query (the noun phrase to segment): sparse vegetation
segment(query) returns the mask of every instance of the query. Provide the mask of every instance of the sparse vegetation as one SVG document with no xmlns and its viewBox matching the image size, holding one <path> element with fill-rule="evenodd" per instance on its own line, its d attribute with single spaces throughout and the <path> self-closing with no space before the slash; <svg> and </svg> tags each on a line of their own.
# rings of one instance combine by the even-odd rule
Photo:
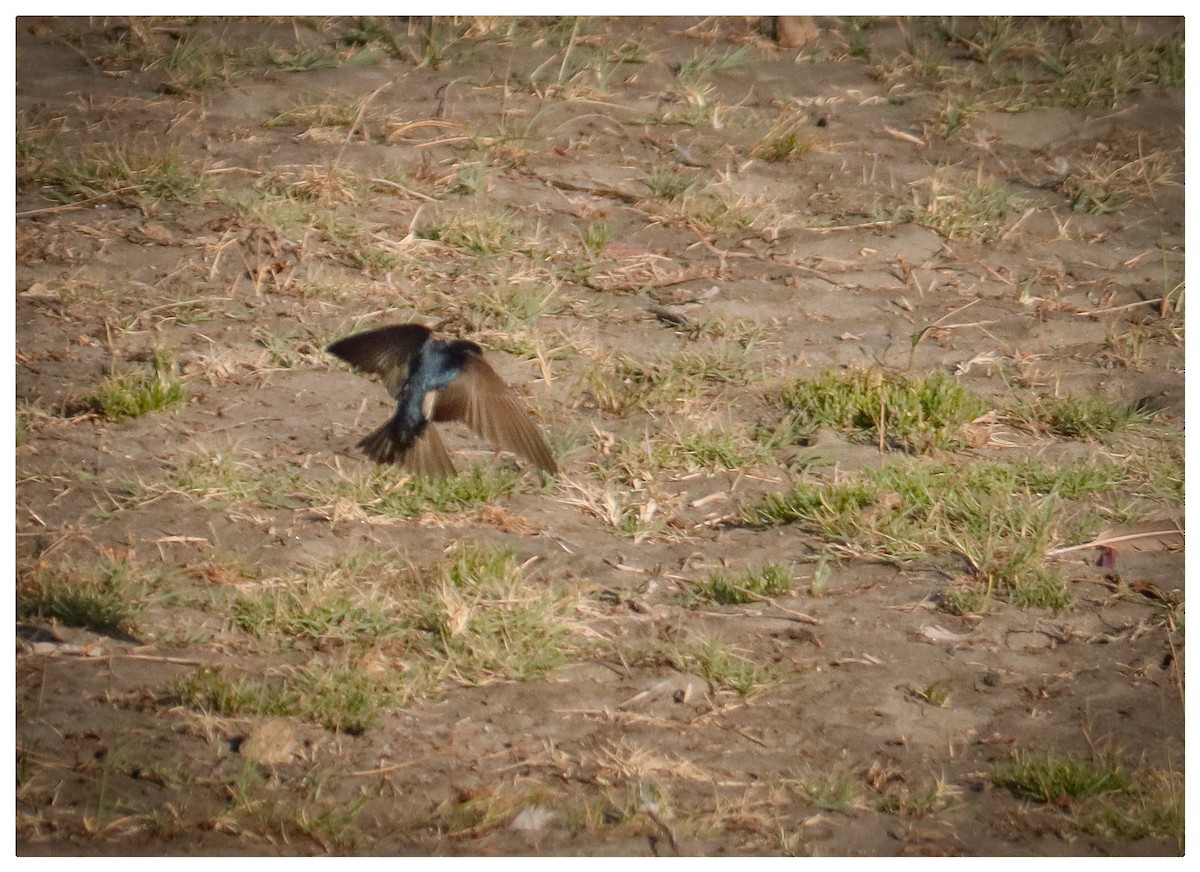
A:
<svg viewBox="0 0 1200 872">
<path fill-rule="evenodd" d="M 16 840 L 21 855 L 540 854 L 770 855 L 1182 854 L 1185 696 L 1183 27 L 1181 17 L 825 17 L 812 41 L 786 47 L 753 17 L 628 18 L 619 16 L 41 17 L 17 19 L 15 292 Z M 438 423 L 461 474 L 429 480 L 365 459 L 355 446 L 395 405 L 325 353 L 331 339 L 406 320 L 473 341 L 532 408 L 561 473 L 541 476 L 451 421 Z"/>
<path fill-rule="evenodd" d="M 747 523 L 774 525 L 799 521 L 809 524 L 830 542 L 851 553 L 885 556 L 901 561 L 955 552 L 968 560 L 971 571 L 987 594 L 1000 593 L 1018 605 L 1060 609 L 1072 601 L 1061 577 L 1043 565 L 1046 551 L 1062 535 L 1080 538 L 1100 522 L 1075 501 L 1107 495 L 1112 500 L 1127 487 L 1127 469 L 1119 465 L 1097 462 L 1084 467 L 1056 467 L 1037 462 L 952 464 L 936 461 L 892 463 L 877 471 L 842 477 L 836 482 L 798 481 L 792 489 L 745 506 L 741 515 Z M 953 598 L 959 611 L 977 611 L 984 601 L 975 598 L 977 591 L 957 591 Z"/>
</svg>

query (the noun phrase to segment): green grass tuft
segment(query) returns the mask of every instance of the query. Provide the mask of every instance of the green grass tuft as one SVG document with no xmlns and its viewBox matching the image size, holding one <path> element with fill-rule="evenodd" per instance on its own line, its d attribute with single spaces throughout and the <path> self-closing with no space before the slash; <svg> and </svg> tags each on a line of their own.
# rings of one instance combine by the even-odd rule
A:
<svg viewBox="0 0 1200 872">
<path fill-rule="evenodd" d="M 173 408 L 185 404 L 188 397 L 187 389 L 177 374 L 171 357 L 160 350 L 156 350 L 153 355 L 151 372 L 137 371 L 114 374 L 104 381 L 91 397 L 91 405 L 109 420 L 116 422 L 141 416 L 154 411 Z"/>
<path fill-rule="evenodd" d="M 1100 438 L 1125 431 L 1148 422 L 1148 416 L 1132 407 L 1113 404 L 1100 397 L 1088 397 L 1043 401 L 1032 406 L 1032 413 L 1047 425 L 1056 435 L 1070 439 Z"/>
<path fill-rule="evenodd" d="M 1108 793 L 1128 793 L 1132 787 L 1131 777 L 1122 763 L 1110 757 L 1087 760 L 1041 751 L 1018 751 L 1011 760 L 994 765 L 990 774 L 993 784 L 1011 789 L 1020 796 L 1054 805 L 1081 800 Z"/>
<path fill-rule="evenodd" d="M 203 668 L 173 684 L 169 691 L 187 705 L 229 716 L 289 716 L 320 724 L 331 730 L 359 734 L 374 724 L 387 706 L 401 704 L 406 696 L 389 685 L 386 679 L 348 665 L 313 661 L 301 669 L 289 671 L 282 675 L 264 678 L 253 676 L 233 678 L 220 669 Z"/>
<path fill-rule="evenodd" d="M 757 569 L 750 570 L 739 576 L 731 577 L 719 572 L 712 572 L 706 581 L 693 589 L 693 593 L 701 599 L 721 604 L 742 604 L 790 592 L 794 585 L 791 568 L 782 563 L 768 563 Z"/>
<path fill-rule="evenodd" d="M 64 564 L 39 569 L 30 581 L 19 581 L 16 594 L 16 612 L 18 619 L 49 619 L 101 633 L 127 636 L 133 634 L 135 617 L 144 609 L 144 592 L 148 580 L 144 572 L 133 564 L 122 560 L 105 560 L 93 565 Z"/>
<path fill-rule="evenodd" d="M 814 379 L 796 381 L 782 390 L 778 399 L 786 414 L 769 441 L 775 446 L 806 442 L 819 427 L 826 426 L 850 433 L 864 442 L 885 441 L 911 451 L 945 447 L 956 441 L 959 428 L 987 410 L 988 404 L 959 385 L 950 377 L 940 374 L 914 378 L 864 369 L 842 372 L 831 370 Z"/>
</svg>

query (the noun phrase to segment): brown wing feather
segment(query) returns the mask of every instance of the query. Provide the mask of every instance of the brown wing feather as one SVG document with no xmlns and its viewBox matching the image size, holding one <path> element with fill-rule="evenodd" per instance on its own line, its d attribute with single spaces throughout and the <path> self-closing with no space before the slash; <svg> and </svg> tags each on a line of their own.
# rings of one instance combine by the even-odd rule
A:
<svg viewBox="0 0 1200 872">
<path fill-rule="evenodd" d="M 388 326 L 367 331 L 344 338 L 328 346 L 327 351 L 360 370 L 381 376 L 390 394 L 395 397 L 407 377 L 409 363 L 412 357 L 430 337 L 432 330 L 417 323 Z"/>
<path fill-rule="evenodd" d="M 557 468 L 546 442 L 531 419 L 529 411 L 511 389 L 480 355 L 472 355 L 458 377 L 439 394 L 433 417 L 437 421 L 462 420 L 474 431 L 497 446 L 523 456 L 545 471 L 557 475 Z"/>
<path fill-rule="evenodd" d="M 455 475 L 456 471 L 447 449 L 436 427 L 431 421 L 400 461 L 402 466 L 415 474 L 428 477 L 446 477 Z"/>
</svg>

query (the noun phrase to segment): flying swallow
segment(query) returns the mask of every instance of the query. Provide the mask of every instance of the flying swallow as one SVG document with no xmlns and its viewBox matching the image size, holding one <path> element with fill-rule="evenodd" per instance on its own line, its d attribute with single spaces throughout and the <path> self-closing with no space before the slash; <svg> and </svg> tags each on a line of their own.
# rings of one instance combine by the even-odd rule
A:
<svg viewBox="0 0 1200 872">
<path fill-rule="evenodd" d="M 398 406 L 393 417 L 357 444 L 377 463 L 395 463 L 416 474 L 432 477 L 453 475 L 456 471 L 434 422 L 460 420 L 496 446 L 523 456 L 543 470 L 555 475 L 558 470 L 545 441 L 520 399 L 485 360 L 480 345 L 463 339 L 437 340 L 427 326 L 403 323 L 354 334 L 331 344 L 326 351 L 360 370 L 378 375 Z"/>
</svg>

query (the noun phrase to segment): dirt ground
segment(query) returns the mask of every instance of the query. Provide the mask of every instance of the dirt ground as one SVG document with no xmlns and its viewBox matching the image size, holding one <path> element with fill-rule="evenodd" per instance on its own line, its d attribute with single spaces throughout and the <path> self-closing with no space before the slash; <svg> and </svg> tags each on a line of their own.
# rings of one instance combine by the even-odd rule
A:
<svg viewBox="0 0 1200 872">
<path fill-rule="evenodd" d="M 778 454 L 746 466 L 647 464 L 618 476 L 622 447 L 693 428 L 769 422 L 773 387 L 838 366 L 947 375 L 1000 407 L 1024 399 L 1079 395 L 1147 408 L 1166 434 L 1183 434 L 1183 84 L 1149 85 L 1030 107 L 998 103 L 991 71 L 1030 63 L 1022 46 L 935 39 L 937 23 L 822 19 L 815 42 L 783 50 L 750 19 L 372 21 L 21 19 L 17 20 L 16 555 L 18 591 L 47 591 L 47 577 L 88 585 L 87 566 L 121 567 L 133 619 L 105 632 L 36 607 L 17 618 L 16 836 L 19 855 L 1174 855 L 1183 852 L 1183 551 L 1163 548 L 1118 554 L 1116 567 L 1098 567 L 1095 548 L 1047 557 L 1075 598 L 1064 610 L 998 605 L 966 615 L 944 605 L 971 567 L 946 555 L 900 562 L 846 547 L 806 525 L 748 526 L 739 508 L 802 479 L 882 466 L 904 452 L 826 432 L 805 464 Z M 179 689 L 202 675 L 281 678 L 313 664 L 341 663 L 353 673 L 414 677 L 428 660 L 412 634 L 346 642 L 345 627 L 263 633 L 242 619 L 252 598 L 314 577 L 353 553 L 381 555 L 379 583 L 355 582 L 364 597 L 435 571 L 465 542 L 509 547 L 526 591 L 564 596 L 562 663 L 523 679 L 519 667 L 443 674 L 356 728 L 297 713 L 263 714 Z M 376 472 L 354 443 L 388 413 L 383 391 L 321 352 L 326 343 L 359 329 L 413 319 L 480 342 L 550 435 L 563 475 L 543 485 L 460 430 L 446 431 L 460 467 L 502 468 L 515 485 L 486 504 L 398 515 L 380 509 L 383 489 L 411 486 L 396 469 Z M 1080 760 L 1117 757 L 1140 786 L 1137 796 L 1036 798 L 999 783 L 996 767 L 1038 750 Z M 755 377 L 623 406 L 605 394 L 624 364 L 738 347 Z M 179 407 L 111 421 L 91 397 L 112 372 L 147 369 L 166 349 L 188 392 Z M 997 424 L 979 444 L 941 449 L 958 461 L 1038 454 L 1066 464 L 1122 452 L 1112 441 L 1054 439 Z M 793 567 L 794 593 L 734 606 L 696 600 L 694 588 L 716 570 L 742 571 L 770 560 Z M 667 648 L 713 640 L 772 678 L 746 694 Z M 154 192 L 148 175 L 103 180 L 97 166 L 169 151 L 195 185 Z M 1065 183 L 1079 167 L 1150 166 L 1163 172 L 1112 201 Z M 971 228 L 945 215 L 980 178 L 994 179 L 1019 205 Z M 1182 32 L 1182 20 L 1125 20 L 1122 38 L 1137 48 Z M 1178 822 L 1120 827 L 1109 813 L 1133 802 Z M 785 123 L 804 148 L 771 156 L 763 137 Z M 1182 515 L 1181 495 L 1141 506 L 1141 517 Z M 941 71 L 921 70 L 920 45 L 935 46 Z M 654 195 L 674 181 L 711 197 Z M 1021 89 L 1056 80 L 1047 61 Z M 387 608 L 434 588 L 417 580 Z M 1086 27 L 1053 39 L 1102 42 Z M 963 34 L 996 33 L 962 20 Z"/>
</svg>

